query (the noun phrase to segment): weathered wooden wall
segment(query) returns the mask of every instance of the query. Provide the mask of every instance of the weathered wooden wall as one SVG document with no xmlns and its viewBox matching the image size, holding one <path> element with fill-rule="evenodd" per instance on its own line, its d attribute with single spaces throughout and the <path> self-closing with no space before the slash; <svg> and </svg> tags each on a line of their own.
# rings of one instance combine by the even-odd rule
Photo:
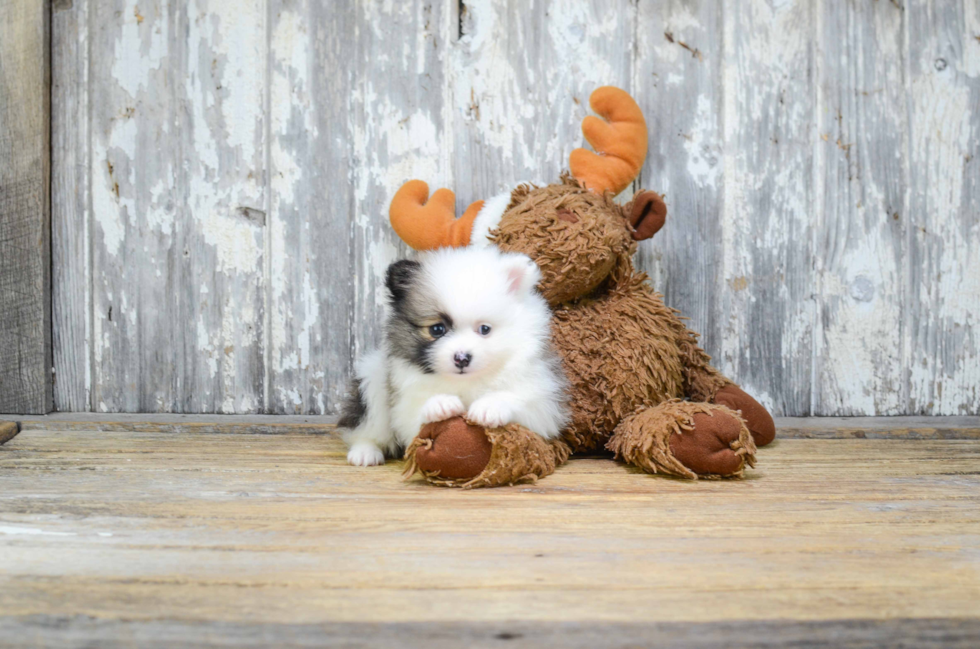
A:
<svg viewBox="0 0 980 649">
<path fill-rule="evenodd" d="M 322 3 L 315 0 L 55 0 L 53 20 L 53 195 L 55 399 L 59 410 L 335 413 L 354 355 L 376 343 L 383 303 L 380 281 L 386 264 L 406 252 L 386 223 L 386 206 L 396 187 L 413 176 L 456 190 L 460 208 L 516 180 L 553 180 L 580 139 L 589 91 L 602 84 L 618 84 L 638 98 L 651 126 L 650 154 L 640 184 L 666 192 L 671 214 L 666 231 L 641 247 L 640 259 L 670 303 L 687 313 L 720 367 L 784 415 L 968 414 L 980 411 L 980 76 L 980 1 L 762 0 L 689 1 L 601 0 Z"/>
<path fill-rule="evenodd" d="M 51 298 L 50 198 L 50 101 L 50 19 L 47 2 L 38 1 L 0 0 L 0 413 L 47 413 L 52 406 Z"/>
</svg>

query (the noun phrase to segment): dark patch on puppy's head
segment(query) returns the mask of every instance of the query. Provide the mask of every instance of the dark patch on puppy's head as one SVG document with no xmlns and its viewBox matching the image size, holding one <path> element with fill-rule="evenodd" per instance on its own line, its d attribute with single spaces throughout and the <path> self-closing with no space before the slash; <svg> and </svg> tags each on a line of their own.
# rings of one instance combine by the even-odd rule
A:
<svg viewBox="0 0 980 649">
<path fill-rule="evenodd" d="M 433 297 L 425 282 L 420 281 L 422 266 L 418 261 L 401 260 L 389 265 L 386 278 L 391 308 L 387 323 L 387 335 L 390 353 L 417 366 L 425 373 L 434 373 L 434 366 L 431 351 L 437 339 L 429 333 L 429 326 L 441 322 L 450 330 L 453 322 L 441 313 L 440 306 Z"/>
<path fill-rule="evenodd" d="M 404 301 L 421 269 L 421 265 L 419 262 L 405 259 L 394 262 L 389 267 L 386 274 L 386 284 L 393 307 L 400 302 Z"/>
</svg>

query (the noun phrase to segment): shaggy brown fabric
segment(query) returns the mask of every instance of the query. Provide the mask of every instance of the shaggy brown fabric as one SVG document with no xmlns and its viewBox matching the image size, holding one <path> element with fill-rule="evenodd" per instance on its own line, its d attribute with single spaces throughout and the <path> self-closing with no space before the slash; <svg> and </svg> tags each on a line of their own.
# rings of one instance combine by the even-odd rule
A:
<svg viewBox="0 0 980 649">
<path fill-rule="evenodd" d="M 631 259 L 636 245 L 632 238 L 631 218 L 644 228 L 662 225 L 667 212 L 662 200 L 655 192 L 641 192 L 630 205 L 619 207 L 609 197 L 592 194 L 574 179 L 563 175 L 561 183 L 542 187 L 523 185 L 514 190 L 507 210 L 491 236 L 500 249 L 528 254 L 541 267 L 543 279 L 538 287 L 554 308 L 552 323 L 553 342 L 564 362 L 564 368 L 572 386 L 570 402 L 572 422 L 564 434 L 574 453 L 601 448 L 621 420 L 641 406 L 652 406 L 672 398 L 689 397 L 703 402 L 729 382 L 710 365 L 710 359 L 697 344 L 697 335 L 688 330 L 676 311 L 665 306 L 660 296 L 651 290 L 646 275 L 634 272 Z"/>
<path fill-rule="evenodd" d="M 735 384 L 729 383 L 715 393 L 712 402 L 718 404 L 724 405 L 739 413 L 745 421 L 757 447 L 766 446 L 774 440 L 776 433 L 774 421 L 769 412 L 753 398 Z"/>
<path fill-rule="evenodd" d="M 659 295 L 650 291 L 645 274 L 637 274 L 622 286 L 611 290 L 598 299 L 589 299 L 556 308 L 552 320 L 553 343 L 563 360 L 563 365 L 572 387 L 570 402 L 572 422 L 565 434 L 575 452 L 600 448 L 622 419 L 642 406 L 654 406 L 668 399 L 685 397 L 690 376 L 704 377 L 703 381 L 710 384 L 718 373 L 707 364 L 708 357 L 696 345 L 696 339 L 686 328 L 676 311 L 664 305 Z"/>
<path fill-rule="evenodd" d="M 674 399 L 650 408 L 643 408 L 622 420 L 606 446 L 618 458 L 652 473 L 665 473 L 691 479 L 710 477 L 740 477 L 745 465 L 754 466 L 756 449 L 750 433 L 738 415 L 724 406 L 702 403 L 686 402 Z"/>
<path fill-rule="evenodd" d="M 456 430 L 466 430 L 468 434 L 480 434 L 492 447 L 491 456 L 483 470 L 477 476 L 453 477 L 440 470 L 452 468 L 451 461 L 444 467 L 435 467 L 430 463 L 431 470 L 423 469 L 418 458 L 419 451 L 427 444 L 424 439 L 416 438 L 406 451 L 406 478 L 419 471 L 431 484 L 464 488 L 493 487 L 534 481 L 550 474 L 568 459 L 571 450 L 561 439 L 547 440 L 521 426 L 513 424 L 483 432 L 482 427 L 466 424 L 464 429 L 456 426 Z"/>
<path fill-rule="evenodd" d="M 693 401 L 700 401 L 711 402 L 713 396 L 722 388 L 727 385 L 731 385 L 731 381 L 725 377 L 710 364 L 711 358 L 698 344 L 698 335 L 685 327 L 685 331 L 679 334 L 677 342 L 684 375 L 683 396 Z"/>
<path fill-rule="evenodd" d="M 552 306 L 589 294 L 611 275 L 624 260 L 628 263 L 634 247 L 623 210 L 607 196 L 599 196 L 583 188 L 573 179 L 564 176 L 562 183 L 538 188 L 527 185 L 520 186 L 512 192 L 511 203 L 497 229 L 491 232 L 490 237 L 501 250 L 522 252 L 535 260 L 542 273 L 542 280 L 537 287 Z"/>
</svg>

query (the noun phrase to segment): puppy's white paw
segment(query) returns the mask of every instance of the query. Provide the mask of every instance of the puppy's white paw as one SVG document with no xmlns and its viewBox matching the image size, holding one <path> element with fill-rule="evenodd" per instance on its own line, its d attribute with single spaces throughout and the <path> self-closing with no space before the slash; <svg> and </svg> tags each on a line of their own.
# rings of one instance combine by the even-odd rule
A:
<svg viewBox="0 0 980 649">
<path fill-rule="evenodd" d="M 350 465 L 357 466 L 370 466 L 383 465 L 385 462 L 383 452 L 374 444 L 367 442 L 359 442 L 351 446 L 347 456 L 347 460 Z"/>
<path fill-rule="evenodd" d="M 512 421 L 513 413 L 513 409 L 509 403 L 503 400 L 490 397 L 485 397 L 475 401 L 470 407 L 467 414 L 467 419 L 475 423 L 482 425 L 487 428 L 493 428 L 505 425 Z"/>
<path fill-rule="evenodd" d="M 452 395 L 434 395 L 427 400 L 422 409 L 422 417 L 423 423 L 429 423 L 442 421 L 466 413 L 465 407 L 459 397 Z"/>
</svg>

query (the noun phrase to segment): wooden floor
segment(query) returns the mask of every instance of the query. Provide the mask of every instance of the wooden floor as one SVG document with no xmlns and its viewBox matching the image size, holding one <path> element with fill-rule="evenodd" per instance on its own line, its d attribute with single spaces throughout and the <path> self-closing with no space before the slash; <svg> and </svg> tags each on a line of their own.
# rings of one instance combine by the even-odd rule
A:
<svg viewBox="0 0 980 649">
<path fill-rule="evenodd" d="M 577 459 L 537 485 L 468 492 L 435 488 L 401 478 L 401 462 L 366 470 L 345 465 L 343 447 L 334 435 L 47 430 L 33 428 L 0 446 L 0 646 L 338 645 L 343 646 L 644 646 L 649 644 L 756 646 L 784 644 L 877 646 L 900 641 L 919 646 L 980 646 L 980 439 L 783 439 L 761 452 L 759 466 L 743 480 L 690 482 L 646 475 L 606 459 Z"/>
</svg>

